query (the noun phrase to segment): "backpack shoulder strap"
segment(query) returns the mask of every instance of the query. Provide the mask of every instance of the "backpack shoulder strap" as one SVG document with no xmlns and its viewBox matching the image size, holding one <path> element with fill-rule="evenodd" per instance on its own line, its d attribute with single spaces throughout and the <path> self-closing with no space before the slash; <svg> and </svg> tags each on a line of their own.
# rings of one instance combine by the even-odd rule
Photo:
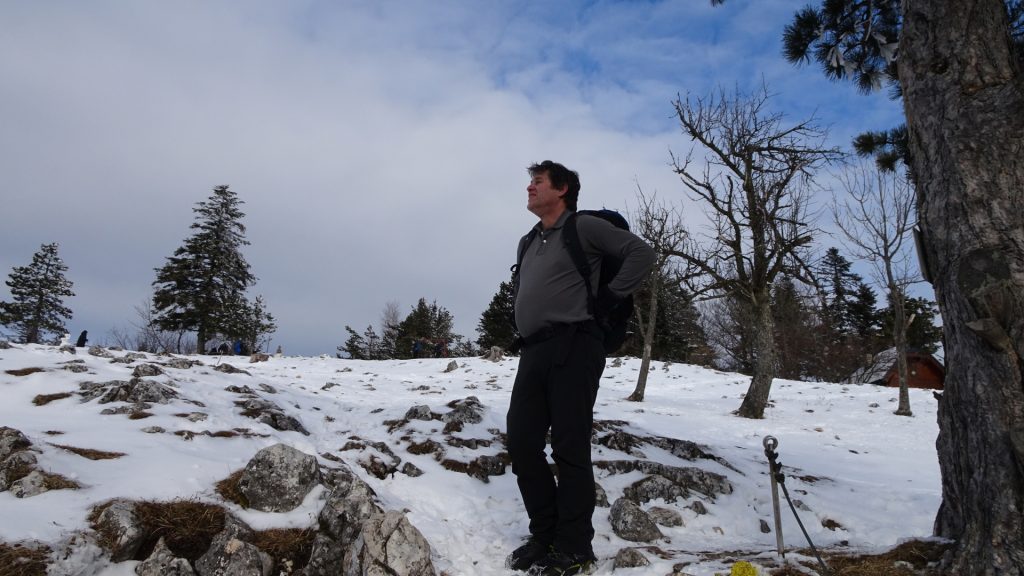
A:
<svg viewBox="0 0 1024 576">
<path fill-rule="evenodd" d="M 595 310 L 595 297 L 591 281 L 591 269 L 582 248 L 577 228 L 577 214 L 575 213 L 569 215 L 563 226 L 562 235 L 563 241 L 570 256 L 578 272 L 583 278 L 587 292 L 587 304 L 588 312 L 593 314 Z"/>
</svg>

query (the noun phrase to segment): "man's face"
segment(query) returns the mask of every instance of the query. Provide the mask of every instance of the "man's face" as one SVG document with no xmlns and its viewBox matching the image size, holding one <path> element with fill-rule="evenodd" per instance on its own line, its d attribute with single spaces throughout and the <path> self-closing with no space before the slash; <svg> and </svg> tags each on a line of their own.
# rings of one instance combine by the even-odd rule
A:
<svg viewBox="0 0 1024 576">
<path fill-rule="evenodd" d="M 568 189 L 567 185 L 560 189 L 554 188 L 546 172 L 539 172 L 532 176 L 527 188 L 528 196 L 527 209 L 535 215 L 540 216 L 556 211 L 560 212 L 564 205 L 563 197 Z"/>
</svg>

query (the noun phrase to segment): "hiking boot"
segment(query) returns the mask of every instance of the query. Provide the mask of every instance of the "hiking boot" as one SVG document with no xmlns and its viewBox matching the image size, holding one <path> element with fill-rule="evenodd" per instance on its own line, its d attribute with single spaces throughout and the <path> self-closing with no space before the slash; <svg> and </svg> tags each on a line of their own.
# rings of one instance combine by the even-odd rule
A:
<svg viewBox="0 0 1024 576">
<path fill-rule="evenodd" d="M 512 570 L 525 571 L 532 567 L 537 562 L 545 557 L 551 550 L 551 545 L 543 542 L 533 537 L 531 537 L 522 545 L 516 549 L 506 558 L 505 567 Z"/>
<path fill-rule="evenodd" d="M 534 564 L 530 571 L 530 575 L 545 576 L 568 576 L 580 574 L 591 574 L 596 568 L 596 557 L 591 553 L 565 553 L 552 549 L 548 554 Z"/>
</svg>

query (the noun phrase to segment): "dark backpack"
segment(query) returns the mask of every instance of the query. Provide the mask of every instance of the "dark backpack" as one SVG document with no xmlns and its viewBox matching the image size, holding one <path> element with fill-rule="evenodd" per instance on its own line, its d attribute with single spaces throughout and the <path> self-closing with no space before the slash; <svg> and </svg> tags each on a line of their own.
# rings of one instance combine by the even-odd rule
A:
<svg viewBox="0 0 1024 576">
<path fill-rule="evenodd" d="M 599 210 L 582 210 L 569 215 L 563 227 L 562 238 L 573 262 L 584 281 L 587 291 L 588 309 L 603 330 L 603 344 L 606 354 L 612 354 L 622 346 L 628 334 L 628 324 L 634 310 L 633 296 L 631 294 L 618 301 L 613 308 L 602 315 L 595 311 L 596 297 L 601 288 L 607 286 L 618 273 L 622 265 L 622 259 L 613 256 L 605 255 L 601 262 L 601 269 L 597 291 L 591 284 L 591 270 L 581 246 L 576 223 L 577 216 L 586 215 L 601 218 L 622 229 L 629 230 L 628 222 L 619 212 L 608 209 Z M 518 286 L 518 270 L 526 250 L 536 235 L 536 229 L 531 229 L 523 246 L 517 256 L 517 264 L 512 268 L 514 286 Z"/>
</svg>

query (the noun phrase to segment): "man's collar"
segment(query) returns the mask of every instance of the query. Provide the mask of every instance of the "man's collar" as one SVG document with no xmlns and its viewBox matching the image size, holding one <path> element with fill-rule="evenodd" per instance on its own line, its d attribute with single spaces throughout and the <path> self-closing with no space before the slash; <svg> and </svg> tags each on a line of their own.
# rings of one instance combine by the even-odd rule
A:
<svg viewBox="0 0 1024 576">
<path fill-rule="evenodd" d="M 558 229 L 563 227 L 566 221 L 573 212 L 573 210 L 565 209 L 556 221 L 554 225 L 549 229 Z M 534 228 L 539 231 L 543 231 L 542 221 L 538 221 Z"/>
</svg>

